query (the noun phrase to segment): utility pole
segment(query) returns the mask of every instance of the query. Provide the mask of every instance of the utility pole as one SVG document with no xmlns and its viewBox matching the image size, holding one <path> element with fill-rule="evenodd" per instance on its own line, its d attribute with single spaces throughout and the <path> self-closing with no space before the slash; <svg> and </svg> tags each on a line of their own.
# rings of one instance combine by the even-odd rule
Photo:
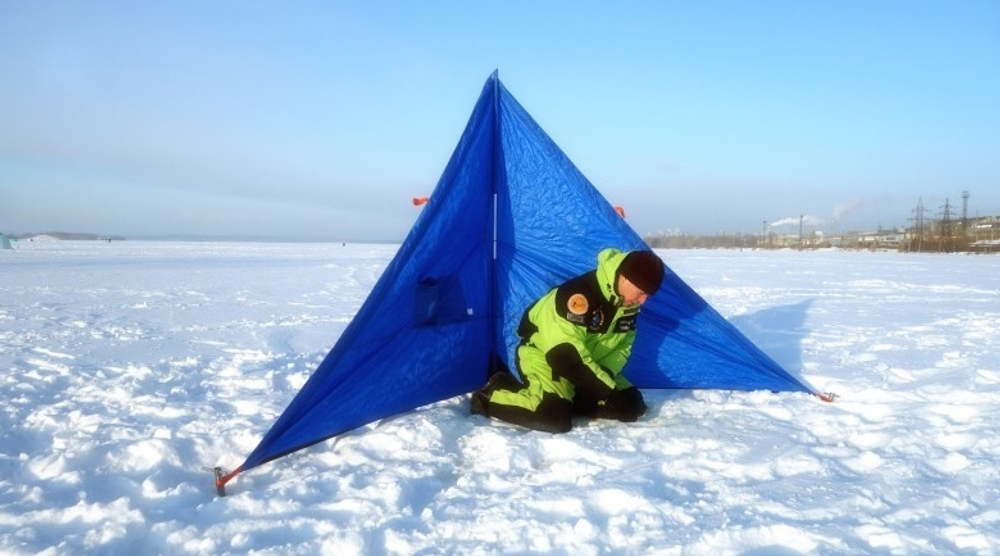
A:
<svg viewBox="0 0 1000 556">
<path fill-rule="evenodd" d="M 967 227 L 968 221 L 967 215 L 968 207 L 968 202 L 970 195 L 969 191 L 966 190 L 962 192 L 963 205 L 962 212 L 962 223 L 961 223 L 963 238 L 968 238 L 968 231 Z"/>
<path fill-rule="evenodd" d="M 799 237 L 799 246 L 800 250 L 804 248 L 803 229 L 803 223 L 804 215 L 800 214 Z"/>
</svg>

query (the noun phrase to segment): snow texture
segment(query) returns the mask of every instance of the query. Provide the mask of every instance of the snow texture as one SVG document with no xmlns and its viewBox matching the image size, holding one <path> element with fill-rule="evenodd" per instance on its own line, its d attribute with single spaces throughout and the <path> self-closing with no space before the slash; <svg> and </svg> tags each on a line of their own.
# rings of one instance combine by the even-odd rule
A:
<svg viewBox="0 0 1000 556">
<path fill-rule="evenodd" d="M 841 395 L 832 405 L 809 395 L 716 391 L 645 391 L 651 411 L 636 424 L 579 421 L 568 435 L 539 434 L 469 414 L 466 395 L 386 419 L 249 471 L 228 484 L 229 497 L 216 498 L 210 467 L 240 465 L 349 323 L 398 246 L 384 245 L 52 241 L 20 244 L 0 255 L 0 551 L 8 555 L 154 554 L 361 555 L 456 554 L 668 555 L 995 554 L 1000 547 L 1000 257 L 841 252 L 660 251 L 672 268 L 778 362 L 816 387 Z"/>
</svg>

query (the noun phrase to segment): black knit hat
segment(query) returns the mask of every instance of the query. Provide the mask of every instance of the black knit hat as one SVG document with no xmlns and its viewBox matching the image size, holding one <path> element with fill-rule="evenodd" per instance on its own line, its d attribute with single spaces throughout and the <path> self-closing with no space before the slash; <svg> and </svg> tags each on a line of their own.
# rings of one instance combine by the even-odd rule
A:
<svg viewBox="0 0 1000 556">
<path fill-rule="evenodd" d="M 620 266 L 620 274 L 626 278 L 645 293 L 651 295 L 659 289 L 664 275 L 664 265 L 658 256 L 651 251 L 640 250 L 628 253 Z"/>
</svg>

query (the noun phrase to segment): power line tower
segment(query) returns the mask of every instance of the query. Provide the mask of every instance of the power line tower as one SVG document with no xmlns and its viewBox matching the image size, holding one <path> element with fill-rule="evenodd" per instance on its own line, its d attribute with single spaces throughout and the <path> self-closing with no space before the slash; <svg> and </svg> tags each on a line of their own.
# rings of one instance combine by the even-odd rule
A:
<svg viewBox="0 0 1000 556">
<path fill-rule="evenodd" d="M 913 212 L 915 216 L 910 220 L 915 223 L 913 227 L 916 238 L 916 252 L 922 252 L 923 247 L 925 210 L 922 202 L 922 198 L 918 198 L 918 204 L 916 208 Z"/>
<path fill-rule="evenodd" d="M 950 205 L 949 200 L 946 198 L 945 206 L 941 207 L 942 211 L 940 214 L 941 218 L 940 223 L 940 237 L 942 250 L 946 252 L 951 252 L 953 249 L 953 223 L 952 225 L 953 216 Z"/>
</svg>

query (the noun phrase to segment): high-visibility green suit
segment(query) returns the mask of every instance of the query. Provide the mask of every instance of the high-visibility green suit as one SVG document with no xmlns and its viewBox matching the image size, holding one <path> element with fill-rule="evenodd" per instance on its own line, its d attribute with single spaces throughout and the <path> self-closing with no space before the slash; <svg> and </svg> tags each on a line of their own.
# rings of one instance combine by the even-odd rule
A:
<svg viewBox="0 0 1000 556">
<path fill-rule="evenodd" d="M 518 329 L 521 342 L 516 353 L 517 369 L 524 383 L 519 383 L 510 375 L 493 377 L 484 389 L 476 393 L 481 398 L 473 401 L 473 412 L 481 405 L 485 414 L 533 428 L 555 432 L 570 430 L 572 416 L 576 414 L 634 421 L 646 410 L 641 395 L 620 373 L 628 359 L 635 336 L 639 306 L 624 306 L 617 288 L 620 266 L 628 253 L 606 248 L 598 254 L 596 269 L 574 278 L 551 290 L 533 304 L 525 313 Z"/>
</svg>

